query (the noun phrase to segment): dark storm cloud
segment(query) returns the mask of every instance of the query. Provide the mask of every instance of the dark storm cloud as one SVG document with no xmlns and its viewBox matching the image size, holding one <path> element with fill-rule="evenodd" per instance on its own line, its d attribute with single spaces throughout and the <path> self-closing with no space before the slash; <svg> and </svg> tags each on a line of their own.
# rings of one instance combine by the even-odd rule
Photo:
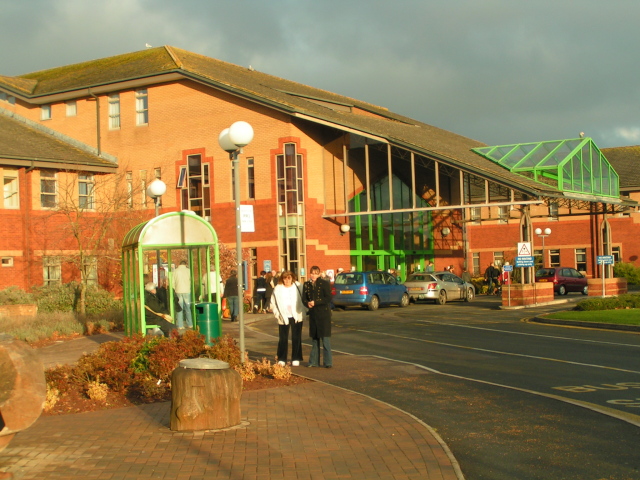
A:
<svg viewBox="0 0 640 480">
<path fill-rule="evenodd" d="M 141 49 L 146 45 L 171 45 L 335 92 L 371 102 L 416 119 L 491 144 L 498 144 L 575 137 L 582 130 L 602 147 L 640 143 L 640 93 L 634 49 L 639 42 L 640 2 L 621 0 L 548 1 L 488 0 L 408 1 L 206 0 L 108 0 L 0 1 L 3 13 L 0 19 L 0 74 L 13 75 Z"/>
</svg>

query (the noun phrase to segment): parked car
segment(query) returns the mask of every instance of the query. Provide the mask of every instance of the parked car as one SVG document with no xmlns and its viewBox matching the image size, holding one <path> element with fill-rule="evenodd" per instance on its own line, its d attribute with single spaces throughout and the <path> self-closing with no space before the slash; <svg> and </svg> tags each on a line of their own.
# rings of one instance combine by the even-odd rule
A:
<svg viewBox="0 0 640 480">
<path fill-rule="evenodd" d="M 410 275 L 404 283 L 412 300 L 432 300 L 436 303 L 442 305 L 451 300 L 463 300 L 469 302 L 475 298 L 475 288 L 472 283 L 466 282 L 456 275 L 449 272 L 444 272 L 428 273 L 418 272 Z"/>
<path fill-rule="evenodd" d="M 364 272 L 344 272 L 337 275 L 333 287 L 333 303 L 336 307 L 359 306 L 366 307 L 370 310 L 376 310 L 379 306 L 396 304 L 403 308 L 409 305 L 409 297 L 406 287 L 397 281 L 396 277 L 384 271 L 366 271 Z"/>
<path fill-rule="evenodd" d="M 584 295 L 588 295 L 587 278 L 574 268 L 566 267 L 554 267 L 550 268 L 542 268 L 536 271 L 535 278 L 536 282 L 554 282 L 554 292 L 560 295 L 565 295 L 569 292 L 579 292 Z"/>
</svg>

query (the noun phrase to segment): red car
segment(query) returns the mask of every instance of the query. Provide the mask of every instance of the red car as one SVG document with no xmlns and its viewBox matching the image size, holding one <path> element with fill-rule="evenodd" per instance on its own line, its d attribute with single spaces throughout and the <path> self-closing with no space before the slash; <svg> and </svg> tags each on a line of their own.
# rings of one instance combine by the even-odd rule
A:
<svg viewBox="0 0 640 480">
<path fill-rule="evenodd" d="M 586 296 L 588 292 L 587 278 L 574 268 L 566 267 L 553 267 L 551 268 L 542 268 L 537 271 L 535 275 L 536 282 L 553 282 L 554 286 L 554 292 L 560 295 L 565 295 L 569 292 L 579 292 Z"/>
</svg>

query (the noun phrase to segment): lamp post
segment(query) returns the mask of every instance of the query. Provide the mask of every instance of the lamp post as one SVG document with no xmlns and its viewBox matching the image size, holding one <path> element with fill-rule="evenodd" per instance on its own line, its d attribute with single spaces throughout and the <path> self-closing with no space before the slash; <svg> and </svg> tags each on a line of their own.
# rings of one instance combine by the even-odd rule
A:
<svg viewBox="0 0 640 480">
<path fill-rule="evenodd" d="M 167 188 L 165 183 L 160 179 L 156 178 L 149 184 L 146 190 L 146 195 L 153 199 L 154 199 L 155 213 L 155 217 L 159 216 L 160 202 L 161 197 L 166 193 Z M 156 250 L 157 260 L 157 264 L 158 286 L 160 286 L 160 274 L 162 266 L 160 254 L 160 250 Z"/>
<path fill-rule="evenodd" d="M 536 228 L 534 231 L 535 234 L 542 238 L 542 265 L 544 268 L 545 264 L 545 238 L 551 234 L 552 230 L 549 228 L 545 228 L 544 231 L 540 228 Z"/>
<path fill-rule="evenodd" d="M 253 129 L 249 123 L 242 121 L 237 121 L 220 133 L 218 141 L 222 149 L 229 153 L 229 157 L 232 162 L 234 177 L 234 194 L 236 214 L 236 238 L 238 291 L 240 304 L 238 313 L 239 327 L 239 339 L 242 361 L 244 364 L 244 354 L 245 350 L 244 339 L 244 299 L 242 257 L 241 226 L 240 197 L 239 168 L 238 154 L 242 152 L 242 148 L 249 144 L 252 140 L 254 134 Z"/>
</svg>

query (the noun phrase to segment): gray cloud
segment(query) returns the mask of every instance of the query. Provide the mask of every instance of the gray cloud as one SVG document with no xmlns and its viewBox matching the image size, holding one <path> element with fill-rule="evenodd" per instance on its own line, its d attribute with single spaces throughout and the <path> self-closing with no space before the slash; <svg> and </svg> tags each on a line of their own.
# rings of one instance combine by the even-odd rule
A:
<svg viewBox="0 0 640 480">
<path fill-rule="evenodd" d="M 640 144 L 640 85 L 634 51 L 639 42 L 640 2 L 628 0 L 537 1 L 507 0 L 407 0 L 403 1 L 303 0 L 56 0 L 0 0 L 3 14 L 0 20 L 0 75 L 14 75 L 142 49 L 145 44 L 171 45 L 240 65 L 249 65 L 268 73 L 381 105 L 401 114 L 493 145 L 574 137 L 582 130 L 602 147 Z"/>
</svg>

